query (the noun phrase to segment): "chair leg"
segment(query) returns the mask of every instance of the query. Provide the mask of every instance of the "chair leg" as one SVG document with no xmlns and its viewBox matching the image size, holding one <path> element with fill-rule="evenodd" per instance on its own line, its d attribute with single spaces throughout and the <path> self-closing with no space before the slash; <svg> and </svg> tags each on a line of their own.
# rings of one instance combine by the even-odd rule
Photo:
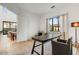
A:
<svg viewBox="0 0 79 59">
<path fill-rule="evenodd" d="M 36 40 L 34 40 L 33 48 L 32 49 L 31 54 L 33 54 L 35 46 Z"/>
<path fill-rule="evenodd" d="M 42 46 L 41 55 L 44 55 L 44 42 L 42 42 Z"/>
</svg>

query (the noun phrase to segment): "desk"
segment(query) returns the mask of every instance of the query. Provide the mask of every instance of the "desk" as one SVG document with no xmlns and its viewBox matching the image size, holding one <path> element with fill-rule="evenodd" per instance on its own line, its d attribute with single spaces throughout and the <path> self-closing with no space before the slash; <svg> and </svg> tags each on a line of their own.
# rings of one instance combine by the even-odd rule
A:
<svg viewBox="0 0 79 59">
<path fill-rule="evenodd" d="M 34 53 L 32 52 L 38 53 L 36 54 L 40 55 L 37 51 L 34 50 L 34 48 L 40 46 L 41 45 L 42 50 L 41 51 L 41 55 L 45 55 L 44 54 L 44 43 L 51 41 L 51 46 L 52 44 L 52 40 L 58 38 L 60 38 L 61 35 L 59 34 L 45 34 L 47 35 L 37 36 L 36 36 L 32 38 L 34 41 L 33 47 L 31 53 L 32 54 Z M 36 41 L 37 41 L 41 43 L 43 44 L 35 45 Z M 52 53 L 53 55 L 53 51 L 52 49 Z"/>
</svg>

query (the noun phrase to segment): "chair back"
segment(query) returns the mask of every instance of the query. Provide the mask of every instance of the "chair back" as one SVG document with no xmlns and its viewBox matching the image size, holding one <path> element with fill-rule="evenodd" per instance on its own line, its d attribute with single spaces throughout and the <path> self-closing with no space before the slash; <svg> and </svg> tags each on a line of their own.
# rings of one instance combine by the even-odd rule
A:
<svg viewBox="0 0 79 59">
<path fill-rule="evenodd" d="M 67 43 L 55 41 L 52 41 L 52 46 L 53 44 L 52 48 L 53 46 L 53 54 L 56 55 L 71 55 L 72 53 L 72 38 L 69 38 L 67 42 Z"/>
</svg>

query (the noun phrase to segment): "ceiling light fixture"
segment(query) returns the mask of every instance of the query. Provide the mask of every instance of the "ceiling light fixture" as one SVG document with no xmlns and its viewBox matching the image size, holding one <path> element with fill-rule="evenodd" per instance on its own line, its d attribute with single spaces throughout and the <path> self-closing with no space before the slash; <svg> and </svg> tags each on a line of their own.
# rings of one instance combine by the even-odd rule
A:
<svg viewBox="0 0 79 59">
<path fill-rule="evenodd" d="M 51 8 L 54 8 L 56 6 L 51 6 Z"/>
</svg>

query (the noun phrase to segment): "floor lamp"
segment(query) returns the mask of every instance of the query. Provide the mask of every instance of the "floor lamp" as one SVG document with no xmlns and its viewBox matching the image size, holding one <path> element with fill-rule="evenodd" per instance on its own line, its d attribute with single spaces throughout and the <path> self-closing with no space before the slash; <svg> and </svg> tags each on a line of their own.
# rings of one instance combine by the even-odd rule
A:
<svg viewBox="0 0 79 59">
<path fill-rule="evenodd" d="M 71 26 L 75 28 L 75 43 L 79 43 L 77 41 L 77 27 L 79 27 L 79 22 L 73 22 L 72 21 Z"/>
</svg>

